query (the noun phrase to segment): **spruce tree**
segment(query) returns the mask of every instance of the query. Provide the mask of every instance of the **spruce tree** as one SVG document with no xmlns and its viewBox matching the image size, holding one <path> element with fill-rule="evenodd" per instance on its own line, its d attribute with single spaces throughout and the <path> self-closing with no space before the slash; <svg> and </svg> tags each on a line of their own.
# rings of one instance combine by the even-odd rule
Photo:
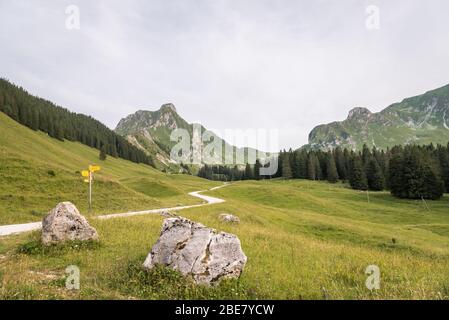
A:
<svg viewBox="0 0 449 320">
<path fill-rule="evenodd" d="M 302 171 L 301 164 L 301 152 L 298 150 L 297 150 L 293 153 L 292 170 L 293 178 L 297 179 L 301 178 L 301 169 Z"/>
<path fill-rule="evenodd" d="M 394 147 L 391 151 L 390 159 L 388 169 L 388 184 L 392 195 L 397 197 L 401 197 L 404 192 L 403 169 L 403 151 L 402 147 Z"/>
<path fill-rule="evenodd" d="M 99 160 L 104 161 L 105 161 L 107 157 L 104 146 L 102 146 L 100 150 L 99 156 Z"/>
<path fill-rule="evenodd" d="M 337 147 L 334 151 L 334 157 L 337 169 L 337 171 L 338 175 L 341 180 L 346 180 L 347 178 L 347 164 L 345 156 L 346 153 L 347 155 L 347 149 L 345 149 L 345 153 L 342 151 L 340 147 Z"/>
<path fill-rule="evenodd" d="M 446 148 L 442 146 L 438 146 L 437 148 L 439 164 L 440 167 L 441 177 L 444 183 L 445 187 L 445 192 L 449 192 L 449 150 Z"/>
<path fill-rule="evenodd" d="M 440 177 L 438 176 L 429 164 L 424 164 L 422 172 L 423 172 L 423 184 L 421 192 L 421 197 L 424 199 L 436 200 L 442 198 L 444 191 L 444 184 Z"/>
<path fill-rule="evenodd" d="M 55 138 L 61 141 L 64 141 L 64 130 L 62 126 L 63 125 L 57 125 L 55 128 Z"/>
<path fill-rule="evenodd" d="M 392 195 L 402 198 L 415 199 L 429 199 L 433 200 L 438 199 L 443 195 L 444 189 L 444 184 L 437 169 L 433 167 L 433 162 L 431 156 L 435 151 L 434 145 L 428 145 L 423 148 L 415 146 L 408 146 L 403 150 L 399 147 L 393 149 L 389 167 L 390 175 L 390 186 Z"/>
<path fill-rule="evenodd" d="M 315 155 L 313 160 L 315 163 L 315 170 L 316 180 L 323 180 L 324 176 L 323 175 L 323 171 L 322 169 L 324 165 L 322 166 L 320 161 L 318 157 L 318 156 Z"/>
<path fill-rule="evenodd" d="M 256 180 L 260 180 L 261 178 L 260 173 L 260 169 L 262 166 L 259 159 L 256 159 L 256 161 L 254 167 L 254 177 Z"/>
<path fill-rule="evenodd" d="M 31 114 L 31 123 L 30 128 L 34 130 L 38 130 L 39 128 L 39 115 L 37 111 L 33 110 Z"/>
<path fill-rule="evenodd" d="M 336 183 L 338 180 L 338 174 L 337 169 L 334 158 L 332 154 L 333 153 L 329 153 L 327 158 L 326 170 L 327 176 L 327 180 L 332 183 Z"/>
<path fill-rule="evenodd" d="M 254 175 L 253 170 L 250 165 L 251 164 L 247 163 L 245 169 L 245 180 L 250 180 L 254 179 Z"/>
<path fill-rule="evenodd" d="M 423 196 L 422 193 L 422 189 L 424 182 L 424 174 L 423 167 L 421 163 L 420 154 L 416 148 L 406 148 L 404 153 L 402 173 L 403 189 L 400 197 L 412 199 L 419 199 Z"/>
<path fill-rule="evenodd" d="M 311 153 L 310 152 L 308 156 L 307 171 L 307 179 L 312 180 L 316 180 L 317 178 L 317 174 L 316 176 L 317 170 L 316 166 L 318 161 L 317 160 L 315 155 Z"/>
<path fill-rule="evenodd" d="M 366 144 L 364 144 L 362 150 L 362 157 L 363 167 L 366 167 L 372 156 L 371 152 Z"/>
<path fill-rule="evenodd" d="M 289 157 L 290 158 L 288 153 L 286 153 L 282 158 L 282 164 L 281 162 L 282 170 L 282 177 L 286 179 L 291 179 L 293 176 L 290 161 Z"/>
<path fill-rule="evenodd" d="M 308 157 L 307 152 L 306 150 L 302 150 L 300 153 L 298 161 L 299 163 L 299 178 L 304 179 L 308 178 L 307 177 L 307 169 Z"/>
<path fill-rule="evenodd" d="M 376 159 L 373 157 L 368 163 L 366 169 L 366 173 L 368 186 L 369 190 L 378 191 L 379 191 L 383 190 L 385 186 L 385 182 L 383 174 L 381 169 Z"/>
<path fill-rule="evenodd" d="M 282 166 L 283 160 L 285 153 L 286 152 L 281 150 L 279 153 L 278 158 L 277 157 L 278 164 L 277 171 L 275 177 L 282 177 Z"/>
<path fill-rule="evenodd" d="M 362 161 L 359 155 L 354 155 L 350 161 L 349 164 L 349 182 L 352 188 L 358 190 L 367 190 L 368 188 L 367 180 L 365 172 L 363 166 Z"/>
</svg>

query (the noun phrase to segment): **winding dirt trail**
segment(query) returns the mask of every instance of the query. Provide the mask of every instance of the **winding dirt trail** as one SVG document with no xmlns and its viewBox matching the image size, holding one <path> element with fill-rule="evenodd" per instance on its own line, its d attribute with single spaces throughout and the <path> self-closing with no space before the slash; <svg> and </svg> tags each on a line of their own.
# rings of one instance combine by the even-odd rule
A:
<svg viewBox="0 0 449 320">
<path fill-rule="evenodd" d="M 140 215 L 155 214 L 159 214 L 165 211 L 176 211 L 198 207 L 214 204 L 222 203 L 226 201 L 219 198 L 199 194 L 203 192 L 215 190 L 224 187 L 229 184 L 225 183 L 224 185 L 212 188 L 208 190 L 195 191 L 188 193 L 191 196 L 204 200 L 203 204 L 190 205 L 165 208 L 153 209 L 142 211 L 135 211 L 123 213 L 110 214 L 106 215 L 101 215 L 93 218 L 102 219 L 108 219 L 122 217 L 127 217 Z M 33 223 L 17 224 L 0 226 L 0 236 L 4 236 L 38 230 L 42 228 L 42 222 L 35 222 Z"/>
</svg>

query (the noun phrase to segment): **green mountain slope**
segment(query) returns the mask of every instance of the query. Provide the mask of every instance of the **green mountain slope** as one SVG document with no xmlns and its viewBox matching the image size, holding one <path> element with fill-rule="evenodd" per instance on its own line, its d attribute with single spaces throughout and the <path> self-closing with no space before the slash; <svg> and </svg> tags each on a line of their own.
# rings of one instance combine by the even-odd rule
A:
<svg viewBox="0 0 449 320">
<path fill-rule="evenodd" d="M 396 103 L 377 113 L 371 113 L 367 108 L 355 108 L 350 111 L 347 120 L 317 126 L 309 133 L 309 147 L 326 149 L 338 146 L 354 149 L 359 149 L 365 144 L 382 148 L 400 144 L 418 144 L 439 143 L 446 144 L 449 140 L 449 85 L 415 97 L 404 99 L 401 103 Z"/>
<path fill-rule="evenodd" d="M 80 171 L 86 169 L 89 164 L 99 164 L 102 168 L 95 177 L 93 202 L 94 208 L 93 214 L 121 212 L 157 208 L 182 204 L 198 203 L 198 200 L 187 195 L 189 191 L 204 189 L 218 184 L 199 178 L 181 174 L 171 175 L 165 174 L 147 165 L 134 163 L 120 158 L 108 157 L 106 161 L 98 161 L 98 150 L 84 145 L 78 142 L 62 141 L 52 138 L 42 132 L 32 130 L 16 122 L 4 114 L 0 112 L 0 224 L 17 223 L 37 221 L 60 201 L 72 201 L 85 215 L 87 211 L 87 184 L 83 182 Z"/>
<path fill-rule="evenodd" d="M 115 130 L 115 132 L 128 139 L 127 140 L 150 154 L 158 168 L 170 167 L 173 168 L 179 168 L 179 163 L 170 159 L 170 152 L 172 148 L 177 142 L 171 141 L 170 136 L 173 130 L 178 129 L 186 129 L 190 136 L 193 137 L 194 125 L 187 122 L 178 114 L 174 104 L 163 104 L 159 110 L 153 111 L 140 110 L 120 120 Z M 211 156 L 217 163 L 221 163 L 225 150 L 237 150 L 247 155 L 249 150 L 258 154 L 260 158 L 265 159 L 267 155 L 263 152 L 249 148 L 240 149 L 232 146 L 209 130 L 211 141 L 215 144 L 222 146 L 223 153 Z M 208 130 L 201 125 L 199 125 L 202 134 Z M 207 143 L 201 143 L 201 148 L 204 148 Z"/>
<path fill-rule="evenodd" d="M 34 130 L 39 130 L 46 133 L 50 136 L 57 139 L 62 140 L 78 141 L 88 146 L 96 148 L 114 157 L 119 157 L 137 163 L 145 163 L 153 166 L 153 161 L 147 154 L 130 143 L 97 120 L 89 116 L 72 112 L 49 101 L 32 95 L 22 88 L 15 85 L 4 79 L 0 78 L 0 110 L 18 122 Z"/>
</svg>

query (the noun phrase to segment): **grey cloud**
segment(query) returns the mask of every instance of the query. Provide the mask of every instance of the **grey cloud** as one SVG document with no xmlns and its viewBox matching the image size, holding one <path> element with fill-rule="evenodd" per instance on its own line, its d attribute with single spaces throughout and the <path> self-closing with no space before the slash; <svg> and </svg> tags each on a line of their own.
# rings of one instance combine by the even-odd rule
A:
<svg viewBox="0 0 449 320">
<path fill-rule="evenodd" d="M 121 117 L 143 108 L 154 109 L 166 102 L 172 102 L 186 119 L 222 131 L 227 128 L 276 128 L 280 129 L 281 147 L 297 147 L 307 142 L 307 134 L 315 125 L 345 118 L 349 109 L 355 106 L 365 106 L 376 112 L 396 101 L 448 83 L 449 60 L 448 21 L 449 2 L 442 0 L 421 1 L 417 0 L 339 1 L 286 1 L 234 0 L 200 1 L 196 0 L 154 1 L 48 1 L 0 0 L 0 57 L 1 75 L 39 95 L 78 112 L 90 114 L 113 128 Z M 381 27 L 379 31 L 368 31 L 365 27 L 365 7 L 371 4 L 378 5 L 381 11 Z M 65 7 L 70 4 L 78 5 L 81 13 L 81 27 L 79 31 L 65 29 Z"/>
</svg>

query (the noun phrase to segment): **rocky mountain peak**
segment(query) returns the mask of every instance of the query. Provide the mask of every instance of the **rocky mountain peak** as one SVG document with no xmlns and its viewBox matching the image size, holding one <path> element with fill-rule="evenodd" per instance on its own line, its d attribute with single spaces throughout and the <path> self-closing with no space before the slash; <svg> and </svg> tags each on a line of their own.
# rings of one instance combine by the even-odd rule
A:
<svg viewBox="0 0 449 320">
<path fill-rule="evenodd" d="M 355 107 L 349 111 L 348 118 L 347 118 L 348 120 L 353 119 L 367 118 L 370 114 L 371 116 L 371 112 L 369 109 L 361 107 Z"/>
<path fill-rule="evenodd" d="M 170 103 L 166 103 L 161 106 L 160 111 L 171 111 L 177 113 L 177 111 L 174 105 L 175 104 Z"/>
</svg>

